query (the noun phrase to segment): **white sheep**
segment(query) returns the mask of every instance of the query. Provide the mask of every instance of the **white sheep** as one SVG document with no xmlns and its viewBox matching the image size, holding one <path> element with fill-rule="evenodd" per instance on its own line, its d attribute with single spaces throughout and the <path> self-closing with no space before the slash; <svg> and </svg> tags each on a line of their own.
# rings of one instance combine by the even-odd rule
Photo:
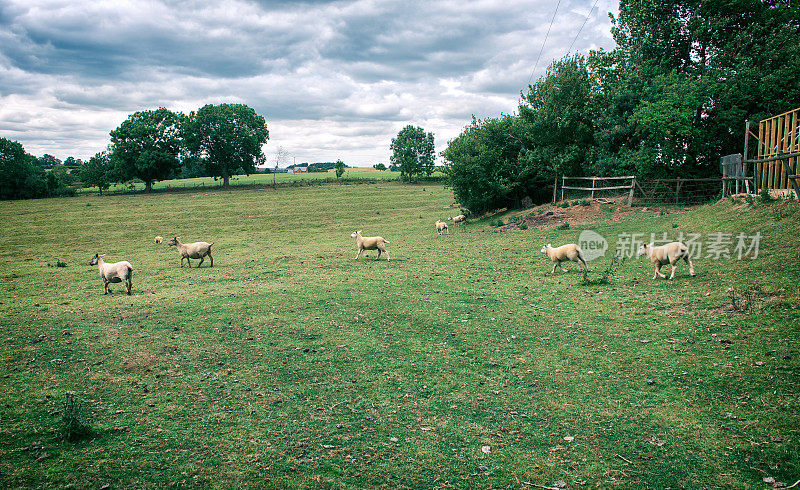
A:
<svg viewBox="0 0 800 490">
<path fill-rule="evenodd" d="M 444 222 L 440 222 L 442 221 L 438 220 L 433 224 L 435 224 L 438 234 L 441 235 L 446 231 L 449 235 L 449 230 L 448 225 Z"/>
<path fill-rule="evenodd" d="M 133 269 L 131 264 L 126 261 L 122 261 L 114 263 L 108 263 L 104 262 L 103 258 L 105 254 L 100 255 L 96 254 L 90 261 L 89 265 L 98 265 L 99 273 L 104 285 L 104 295 L 109 293 L 108 283 L 115 283 L 124 282 L 127 290 L 127 294 L 131 296 L 132 280 L 132 275 Z"/>
<path fill-rule="evenodd" d="M 182 244 L 177 236 L 169 240 L 168 245 L 176 247 L 181 256 L 181 268 L 183 265 L 183 261 L 185 258 L 190 268 L 191 266 L 190 259 L 201 259 L 197 266 L 199 268 L 203 262 L 205 256 L 208 256 L 210 260 L 210 267 L 213 267 L 213 258 L 211 254 L 211 247 L 214 243 L 202 242 L 197 242 L 186 244 Z"/>
<path fill-rule="evenodd" d="M 462 214 L 457 216 L 448 218 L 448 220 L 452 220 L 454 223 L 465 222 L 466 220 L 466 216 Z"/>
<path fill-rule="evenodd" d="M 563 271 L 566 272 L 568 271 L 561 266 L 561 262 L 569 260 L 571 261 L 578 262 L 579 266 L 582 264 L 584 270 L 587 270 L 586 262 L 581 249 L 577 244 L 568 244 L 553 248 L 549 243 L 546 245 L 539 251 L 546 254 L 554 263 L 551 273 L 553 275 L 557 266 Z"/>
<path fill-rule="evenodd" d="M 671 281 L 674 277 L 677 266 L 677 262 L 683 258 L 689 266 L 690 270 L 690 275 L 694 277 L 695 273 L 691 259 L 689 255 L 689 250 L 687 246 L 680 242 L 672 242 L 661 246 L 655 246 L 651 243 L 640 246 L 637 256 L 647 255 L 655 266 L 654 280 L 658 276 L 665 278 L 666 276 L 660 272 L 660 267 L 668 263 L 672 266 L 672 272 L 669 278 Z"/>
<path fill-rule="evenodd" d="M 361 235 L 361 231 L 355 231 L 349 236 L 354 239 L 355 237 L 358 249 L 358 253 L 355 257 L 356 261 L 364 250 L 379 250 L 375 260 L 379 259 L 381 252 L 385 253 L 388 261 L 390 260 L 388 252 L 385 248 L 385 244 L 390 243 L 382 237 L 364 237 Z"/>
<path fill-rule="evenodd" d="M 163 237 L 159 236 L 157 236 L 154 238 L 154 242 L 157 244 L 159 244 L 163 243 Z"/>
</svg>

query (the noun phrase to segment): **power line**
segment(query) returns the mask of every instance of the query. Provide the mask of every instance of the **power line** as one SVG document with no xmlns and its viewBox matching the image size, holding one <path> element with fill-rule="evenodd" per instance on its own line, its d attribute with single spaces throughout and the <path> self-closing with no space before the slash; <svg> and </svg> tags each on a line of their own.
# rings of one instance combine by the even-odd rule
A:
<svg viewBox="0 0 800 490">
<path fill-rule="evenodd" d="M 599 0 L 595 0 L 595 1 L 592 7 L 587 15 L 585 20 L 572 42 L 567 52 L 568 55 L 570 53 L 573 46 L 581 32 L 583 28 L 587 22 L 591 14 L 596 6 Z"/>
<path fill-rule="evenodd" d="M 560 4 L 560 0 L 557 3 L 555 10 L 542 45 L 534 67 L 529 78 L 528 85 L 530 85 L 533 75 L 537 67 L 545 45 L 547 40 Z"/>
</svg>

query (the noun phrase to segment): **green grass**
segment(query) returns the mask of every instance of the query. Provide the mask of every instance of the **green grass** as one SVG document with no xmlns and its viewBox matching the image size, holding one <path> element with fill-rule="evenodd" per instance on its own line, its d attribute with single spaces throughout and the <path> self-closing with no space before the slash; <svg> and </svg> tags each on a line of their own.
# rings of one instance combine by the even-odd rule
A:
<svg viewBox="0 0 800 490">
<path fill-rule="evenodd" d="M 276 184 L 280 186 L 341 182 L 346 184 L 367 182 L 400 180 L 400 172 L 376 171 L 366 168 L 348 168 L 339 181 L 337 180 L 334 172 L 321 172 L 299 173 L 292 174 L 284 173 L 272 174 L 259 173 L 248 175 L 235 175 L 230 178 L 230 185 L 235 187 L 242 186 L 264 186 Z M 153 189 L 163 191 L 187 189 L 192 190 L 219 190 L 222 185 L 222 180 L 209 177 L 192 178 L 157 181 L 153 183 Z M 139 181 L 124 184 L 120 183 L 113 184 L 105 193 L 129 193 L 133 191 L 141 191 L 145 190 L 145 184 Z M 96 194 L 99 190 L 95 187 L 77 189 L 78 194 Z M 440 171 L 435 171 L 431 177 L 435 179 L 441 179 L 445 174 Z"/>
<path fill-rule="evenodd" d="M 501 232 L 486 219 L 451 227 L 451 235 L 438 236 L 432 222 L 456 213 L 450 190 L 435 184 L 409 186 L 389 182 L 365 185 L 264 188 L 213 192 L 89 196 L 0 203 L 0 387 L 0 487 L 164 487 L 170 485 L 228 487 L 529 487 L 524 482 L 548 486 L 559 480 L 578 486 L 763 488 L 762 476 L 793 484 L 800 476 L 797 236 L 800 215 L 795 204 L 739 205 L 726 201 L 688 211 L 637 213 L 622 220 L 607 212 L 591 228 L 609 238 L 622 233 L 763 233 L 758 259 L 697 259 L 694 279 L 682 264 L 674 281 L 652 280 L 652 266 L 643 259 L 625 261 L 606 285 L 583 286 L 575 263 L 568 273 L 547 274 L 552 264 L 538 251 L 542 243 L 575 242 L 582 228 Z M 155 235 L 214 242 L 214 268 L 179 268 L 176 250 L 152 243 Z M 87 264 L 95 251 L 134 264 L 132 297 L 117 283 L 106 297 L 96 269 Z M 92 436 L 72 442 L 64 439 L 63 404 L 68 391 L 80 398 Z M 392 261 L 355 260 L 353 230 L 386 237 Z M 754 292 L 755 308 L 743 313 L 730 310 L 730 289 Z M 591 273 L 606 269 L 609 257 L 589 263 Z"/>
</svg>

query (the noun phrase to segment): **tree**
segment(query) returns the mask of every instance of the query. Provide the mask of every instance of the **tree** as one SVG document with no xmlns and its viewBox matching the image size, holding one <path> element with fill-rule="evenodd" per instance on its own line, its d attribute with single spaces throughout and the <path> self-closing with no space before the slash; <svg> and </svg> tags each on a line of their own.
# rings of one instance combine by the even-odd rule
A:
<svg viewBox="0 0 800 490">
<path fill-rule="evenodd" d="M 373 165 L 373 168 L 377 169 L 375 170 L 383 171 L 387 170 L 387 168 L 385 164 L 383 163 L 380 163 Z"/>
<path fill-rule="evenodd" d="M 81 166 L 80 173 L 81 180 L 83 183 L 84 187 L 98 187 L 100 196 L 104 190 L 109 188 L 112 181 L 112 177 L 113 167 L 110 160 L 108 152 L 104 151 L 96 154 L 92 157 L 85 164 Z"/>
<path fill-rule="evenodd" d="M 426 133 L 423 128 L 406 125 L 392 141 L 390 147 L 393 153 L 391 157 L 391 163 L 399 167 L 401 172 L 401 178 L 406 177 L 410 180 L 416 175 L 420 175 L 424 173 L 429 176 L 433 173 L 435 155 L 434 138 L 433 133 Z"/>
<path fill-rule="evenodd" d="M 335 164 L 335 172 L 337 180 L 337 182 L 344 173 L 345 169 L 345 165 L 341 160 L 337 160 Z"/>
<path fill-rule="evenodd" d="M 288 151 L 284 147 L 280 146 L 276 149 L 275 160 L 275 169 L 273 173 L 273 185 L 276 186 L 276 175 L 278 168 L 282 165 L 287 165 L 289 161 L 290 156 Z"/>
<path fill-rule="evenodd" d="M 48 154 L 45 154 L 38 158 L 39 165 L 44 168 L 53 168 L 62 164 L 61 160 L 52 155 Z"/>
<path fill-rule="evenodd" d="M 140 111 L 131 115 L 116 129 L 111 132 L 111 148 L 109 157 L 114 166 L 117 177 L 121 180 L 127 180 L 136 177 L 145 182 L 147 192 L 152 191 L 152 182 L 169 178 L 171 174 L 180 168 L 179 156 L 182 148 L 181 127 L 184 116 L 162 107 L 156 110 Z"/>
<path fill-rule="evenodd" d="M 83 164 L 82 160 L 81 159 L 77 159 L 71 156 L 69 156 L 64 160 L 63 165 L 68 168 L 80 168 Z"/>
<path fill-rule="evenodd" d="M 5 138 L 0 138 L 0 199 L 18 199 L 40 197 L 46 194 L 46 187 L 44 174 L 35 157 L 27 153 L 19 142 L 9 140 Z"/>
<path fill-rule="evenodd" d="M 209 104 L 191 113 L 184 133 L 189 150 L 197 156 L 207 158 L 207 167 L 212 176 L 223 178 L 223 187 L 229 186 L 229 176 L 240 169 L 248 175 L 256 171 L 255 166 L 263 162 L 265 158 L 262 147 L 268 141 L 269 135 L 265 119 L 248 106 L 241 104 L 227 104 L 213 105 Z"/>
</svg>

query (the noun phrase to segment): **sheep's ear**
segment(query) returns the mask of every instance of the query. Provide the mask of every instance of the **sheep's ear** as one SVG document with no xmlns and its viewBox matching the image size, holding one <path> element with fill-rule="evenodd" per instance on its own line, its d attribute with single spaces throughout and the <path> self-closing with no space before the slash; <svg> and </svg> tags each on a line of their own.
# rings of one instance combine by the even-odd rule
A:
<svg viewBox="0 0 800 490">
<path fill-rule="evenodd" d="M 99 255 L 98 257 L 102 258 L 103 257 L 107 254 L 101 254 L 103 255 Z"/>
</svg>

